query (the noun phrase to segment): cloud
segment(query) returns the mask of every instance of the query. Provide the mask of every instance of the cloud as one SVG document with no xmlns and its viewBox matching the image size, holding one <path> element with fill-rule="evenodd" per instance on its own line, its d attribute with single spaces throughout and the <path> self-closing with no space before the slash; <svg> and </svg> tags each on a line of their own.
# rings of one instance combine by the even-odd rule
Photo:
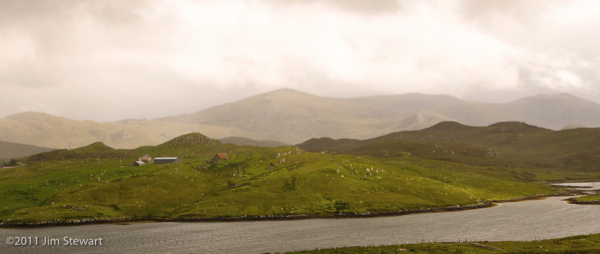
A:
<svg viewBox="0 0 600 254">
<path fill-rule="evenodd" d="M 304 5 L 322 5 L 335 8 L 341 10 L 363 15 L 376 15 L 392 13 L 401 9 L 402 5 L 401 1 L 395 0 L 374 0 L 370 1 L 354 0 L 291 0 L 287 1 L 267 0 L 263 0 L 263 2 L 280 7 L 282 6 L 288 8 L 291 6 Z"/>
<path fill-rule="evenodd" d="M 539 92 L 568 92 L 591 99 L 600 98 L 600 74 L 596 71 L 600 65 L 600 36 L 590 32 L 600 27 L 600 19 L 594 15 L 600 8 L 596 1 L 440 1 L 275 1 L 267 0 L 245 1 L 235 0 L 213 1 L 147 1 L 2 1 L 0 5 L 0 87 L 18 99 L 1 102 L 0 116 L 27 110 L 45 111 L 78 119 L 115 120 L 126 118 L 150 118 L 190 112 L 279 88 L 287 87 L 324 96 L 342 97 L 410 92 L 445 93 L 469 99 L 502 101 Z"/>
</svg>

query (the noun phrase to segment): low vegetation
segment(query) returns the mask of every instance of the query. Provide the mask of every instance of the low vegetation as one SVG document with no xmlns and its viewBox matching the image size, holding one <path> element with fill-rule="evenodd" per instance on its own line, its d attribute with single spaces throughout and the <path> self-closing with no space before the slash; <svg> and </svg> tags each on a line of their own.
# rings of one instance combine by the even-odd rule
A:
<svg viewBox="0 0 600 254">
<path fill-rule="evenodd" d="M 594 234 L 592 235 L 586 235 L 547 240 L 531 241 L 512 241 L 492 242 L 436 243 L 408 244 L 381 246 L 357 247 L 350 247 L 312 250 L 308 251 L 287 252 L 291 254 L 306 254 L 310 253 L 319 254 L 335 254 L 372 253 L 376 254 L 391 253 L 597 253 L 600 248 L 600 234 Z"/>
<path fill-rule="evenodd" d="M 586 204 L 584 203 L 593 204 L 600 204 L 600 194 L 594 194 L 596 195 L 592 195 L 580 196 L 572 199 L 575 203 L 579 203 Z"/>
</svg>

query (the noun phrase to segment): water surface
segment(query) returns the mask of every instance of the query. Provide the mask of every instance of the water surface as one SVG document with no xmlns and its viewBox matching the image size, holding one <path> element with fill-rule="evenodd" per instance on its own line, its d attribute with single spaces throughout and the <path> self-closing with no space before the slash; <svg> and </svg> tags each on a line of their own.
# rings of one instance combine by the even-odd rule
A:
<svg viewBox="0 0 600 254">
<path fill-rule="evenodd" d="M 600 190 L 600 183 L 598 182 L 580 182 L 578 183 L 561 183 L 551 184 L 554 185 L 568 187 L 575 187 L 575 189 L 580 190 Z"/>
</svg>

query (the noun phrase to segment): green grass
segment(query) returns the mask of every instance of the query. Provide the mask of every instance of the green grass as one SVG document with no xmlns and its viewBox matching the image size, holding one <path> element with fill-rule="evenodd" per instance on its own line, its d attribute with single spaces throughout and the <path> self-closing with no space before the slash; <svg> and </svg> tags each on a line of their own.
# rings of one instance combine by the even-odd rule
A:
<svg viewBox="0 0 600 254">
<path fill-rule="evenodd" d="M 30 157 L 25 167 L 0 170 L 0 220 L 6 224 L 124 217 L 142 219 L 227 218 L 271 216 L 332 216 L 342 214 L 396 213 L 408 210 L 477 204 L 482 201 L 518 199 L 529 196 L 552 194 L 555 190 L 538 180 L 558 177 L 554 171 L 469 165 L 453 162 L 424 159 L 409 155 L 398 157 L 379 157 L 305 152 L 295 147 L 260 148 L 222 144 L 198 134 L 189 134 L 155 147 L 143 147 L 132 150 L 116 150 L 97 143 L 80 149 L 55 151 Z M 182 163 L 131 167 L 119 167 L 120 162 L 127 164 L 146 153 L 152 156 L 182 156 Z M 198 168 L 218 152 L 226 152 L 231 160 L 215 165 L 209 164 L 206 170 Z"/>
<path fill-rule="evenodd" d="M 600 194 L 594 194 L 596 195 L 592 195 L 582 196 L 574 198 L 574 200 L 578 202 L 593 203 L 600 203 Z"/>
<path fill-rule="evenodd" d="M 288 252 L 289 253 L 299 254 L 303 253 L 328 254 L 377 253 L 474 253 L 600 253 L 600 234 L 594 234 L 547 240 L 531 241 L 513 241 L 491 242 L 461 243 L 434 243 L 393 245 L 384 246 L 350 247 L 312 250 L 308 251 Z"/>
</svg>

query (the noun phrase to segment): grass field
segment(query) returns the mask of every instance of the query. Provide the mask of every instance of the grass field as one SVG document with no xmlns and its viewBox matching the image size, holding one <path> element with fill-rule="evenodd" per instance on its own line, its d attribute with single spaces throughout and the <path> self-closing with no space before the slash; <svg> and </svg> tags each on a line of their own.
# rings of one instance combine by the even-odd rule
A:
<svg viewBox="0 0 600 254">
<path fill-rule="evenodd" d="M 451 243 L 438 243 L 408 244 L 383 246 L 353 247 L 325 249 L 305 251 L 287 252 L 291 254 L 306 254 L 310 253 L 319 254 L 346 254 L 371 253 L 375 254 L 394 253 L 600 253 L 600 234 L 594 234 L 547 240 L 531 241 L 514 241 L 492 242 Z"/>
<path fill-rule="evenodd" d="M 143 147 L 132 150 L 116 150 L 99 143 L 73 150 L 60 150 L 36 155 L 23 162 L 29 165 L 20 168 L 0 169 L 0 222 L 6 225 L 23 223 L 60 222 L 85 219 L 96 220 L 108 218 L 161 219 L 212 218 L 238 218 L 280 216 L 331 216 L 343 214 L 354 215 L 380 213 L 392 213 L 429 208 L 479 204 L 484 201 L 517 199 L 530 196 L 551 194 L 557 191 L 541 181 L 563 179 L 568 173 L 535 169 L 469 165 L 455 162 L 425 159 L 407 153 L 392 157 L 380 157 L 306 152 L 295 147 L 258 148 L 222 144 L 199 134 L 189 134 L 155 147 Z M 180 156 L 182 163 L 128 167 L 119 167 L 146 153 L 152 156 Z M 204 164 L 217 152 L 227 153 L 231 160 L 215 164 Z M 572 177 L 586 179 L 596 177 L 597 173 L 569 174 Z"/>
</svg>

